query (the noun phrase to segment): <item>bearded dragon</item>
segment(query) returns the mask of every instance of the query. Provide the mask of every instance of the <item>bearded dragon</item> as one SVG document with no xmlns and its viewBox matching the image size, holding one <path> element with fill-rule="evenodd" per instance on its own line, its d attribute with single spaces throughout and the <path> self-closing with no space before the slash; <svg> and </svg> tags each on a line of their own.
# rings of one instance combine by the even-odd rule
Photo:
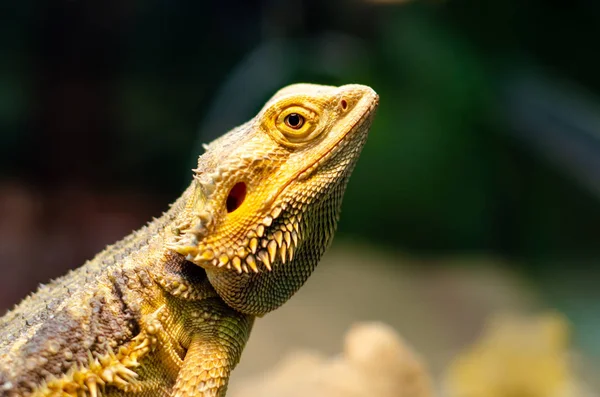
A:
<svg viewBox="0 0 600 397">
<path fill-rule="evenodd" d="M 102 252 L 82 266 L 40 288 L 0 319 L 0 396 L 65 396 L 82 397 L 113 396 L 224 396 L 230 373 L 238 362 L 255 319 L 281 306 L 303 285 L 332 241 L 346 184 L 366 140 L 379 98 L 371 88 L 362 85 L 328 86 L 297 84 L 280 89 L 266 104 L 256 117 L 205 146 L 206 152 L 200 156 L 189 187 L 162 216 Z"/>
</svg>

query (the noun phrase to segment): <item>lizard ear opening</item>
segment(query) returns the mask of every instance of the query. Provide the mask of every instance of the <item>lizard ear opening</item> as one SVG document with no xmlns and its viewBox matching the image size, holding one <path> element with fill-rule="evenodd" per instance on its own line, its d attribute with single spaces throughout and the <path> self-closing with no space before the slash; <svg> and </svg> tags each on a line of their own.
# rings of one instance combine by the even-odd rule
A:
<svg viewBox="0 0 600 397">
<path fill-rule="evenodd" d="M 228 214 L 234 211 L 240 207 L 244 201 L 246 196 L 247 188 L 245 182 L 239 182 L 234 185 L 230 191 L 226 200 L 226 207 Z"/>
</svg>

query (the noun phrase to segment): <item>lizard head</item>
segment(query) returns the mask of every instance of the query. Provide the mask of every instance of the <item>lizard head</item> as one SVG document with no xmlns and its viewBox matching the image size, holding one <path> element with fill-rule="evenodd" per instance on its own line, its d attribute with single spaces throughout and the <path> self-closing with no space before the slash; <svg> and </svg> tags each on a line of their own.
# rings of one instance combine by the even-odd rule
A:
<svg viewBox="0 0 600 397">
<path fill-rule="evenodd" d="M 378 102 L 378 95 L 368 86 L 352 85 L 337 87 L 303 84 L 295 84 L 282 89 L 270 99 L 256 117 L 209 144 L 206 151 L 199 159 L 183 221 L 175 230 L 174 242 L 170 247 L 206 270 L 208 278 L 219 295 L 233 308 L 247 314 L 262 315 L 280 306 L 305 282 L 332 241 L 346 184 L 366 139 Z"/>
</svg>

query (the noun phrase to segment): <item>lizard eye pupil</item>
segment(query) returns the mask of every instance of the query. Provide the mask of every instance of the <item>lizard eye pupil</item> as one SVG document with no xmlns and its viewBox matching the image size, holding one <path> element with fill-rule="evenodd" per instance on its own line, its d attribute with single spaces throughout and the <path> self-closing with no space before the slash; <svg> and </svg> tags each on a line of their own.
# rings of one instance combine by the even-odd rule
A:
<svg viewBox="0 0 600 397">
<path fill-rule="evenodd" d="M 226 207 L 228 214 L 234 211 L 240 207 L 244 201 L 246 194 L 247 188 L 245 182 L 238 182 L 232 187 L 226 200 Z"/>
<path fill-rule="evenodd" d="M 292 113 L 288 115 L 287 115 L 285 119 L 285 122 L 290 128 L 297 129 L 301 128 L 304 123 L 304 117 L 296 113 Z"/>
</svg>

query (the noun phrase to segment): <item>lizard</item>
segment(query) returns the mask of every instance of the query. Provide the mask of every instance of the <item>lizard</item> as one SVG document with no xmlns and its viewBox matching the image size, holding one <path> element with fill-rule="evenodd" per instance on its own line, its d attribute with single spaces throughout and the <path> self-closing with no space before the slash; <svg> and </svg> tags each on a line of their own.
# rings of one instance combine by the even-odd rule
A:
<svg viewBox="0 0 600 397">
<path fill-rule="evenodd" d="M 191 184 L 163 215 L 96 255 L 92 260 L 40 288 L 0 318 L 0 397 L 72 396 L 77 397 L 167 396 L 172 397 L 225 396 L 230 373 L 239 361 L 255 320 L 282 305 L 305 283 L 333 239 L 346 186 L 364 144 L 380 99 L 371 87 L 352 83 L 337 87 L 301 83 L 281 88 L 253 118 L 206 145 L 192 174 Z"/>
</svg>

